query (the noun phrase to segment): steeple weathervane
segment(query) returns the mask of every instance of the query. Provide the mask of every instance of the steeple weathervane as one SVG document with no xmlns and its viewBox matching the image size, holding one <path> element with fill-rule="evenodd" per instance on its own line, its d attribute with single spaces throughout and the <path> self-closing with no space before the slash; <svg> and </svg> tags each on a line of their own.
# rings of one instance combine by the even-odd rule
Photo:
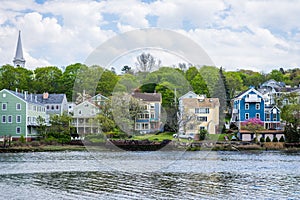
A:
<svg viewBox="0 0 300 200">
<path fill-rule="evenodd" d="M 16 53 L 14 58 L 13 61 L 15 67 L 18 66 L 25 67 L 25 59 L 23 57 L 23 53 L 21 39 L 21 31 L 19 31 L 18 39 L 17 44 Z"/>
</svg>

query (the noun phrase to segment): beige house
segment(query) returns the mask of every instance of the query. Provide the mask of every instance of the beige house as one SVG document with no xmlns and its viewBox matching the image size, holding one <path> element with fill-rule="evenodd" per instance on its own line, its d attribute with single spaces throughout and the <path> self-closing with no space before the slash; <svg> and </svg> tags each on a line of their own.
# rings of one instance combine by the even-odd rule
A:
<svg viewBox="0 0 300 200">
<path fill-rule="evenodd" d="M 188 93 L 179 98 L 179 132 L 185 134 L 194 134 L 198 133 L 203 129 L 207 130 L 209 134 L 214 134 L 218 133 L 219 123 L 219 108 L 220 104 L 218 98 L 208 98 L 204 95 L 198 95 L 192 92 L 188 92 Z"/>
</svg>

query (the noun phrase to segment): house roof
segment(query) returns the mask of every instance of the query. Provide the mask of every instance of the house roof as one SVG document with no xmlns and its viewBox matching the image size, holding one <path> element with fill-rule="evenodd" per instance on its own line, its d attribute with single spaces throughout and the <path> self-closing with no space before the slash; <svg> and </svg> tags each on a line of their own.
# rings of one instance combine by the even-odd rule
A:
<svg viewBox="0 0 300 200">
<path fill-rule="evenodd" d="M 160 102 L 162 98 L 160 93 L 133 93 L 132 96 L 133 97 L 137 99 L 139 99 L 143 101 L 154 102 L 154 101 L 158 101 Z"/>
<path fill-rule="evenodd" d="M 34 104 L 43 105 L 43 104 L 37 101 L 35 101 L 35 96 L 37 95 L 32 95 L 32 96 L 27 94 L 25 99 L 25 93 L 16 92 L 11 90 L 3 89 L 9 92 L 19 98 L 26 102 Z"/>
<path fill-rule="evenodd" d="M 242 92 L 235 97 L 236 100 L 236 98 L 240 98 L 240 99 L 244 96 L 248 94 L 253 91 L 255 93 L 263 98 L 263 94 L 258 91 L 253 87 L 251 88 L 250 88 L 247 90 Z"/>
<path fill-rule="evenodd" d="M 48 98 L 43 98 L 43 94 L 36 94 L 37 98 L 37 101 L 44 104 L 61 104 L 63 101 L 65 97 L 65 94 L 48 94 Z"/>
<path fill-rule="evenodd" d="M 220 105 L 219 100 L 218 98 L 206 98 L 202 99 L 198 98 L 186 98 L 182 100 L 185 107 L 185 108 L 189 108 L 204 107 L 215 108 L 215 107 Z"/>
</svg>

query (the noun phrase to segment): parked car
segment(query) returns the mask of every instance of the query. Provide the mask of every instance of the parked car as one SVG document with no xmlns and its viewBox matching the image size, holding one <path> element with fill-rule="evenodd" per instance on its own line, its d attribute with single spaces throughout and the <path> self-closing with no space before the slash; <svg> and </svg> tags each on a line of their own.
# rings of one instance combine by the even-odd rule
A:
<svg viewBox="0 0 300 200">
<path fill-rule="evenodd" d="M 186 139 L 190 140 L 194 139 L 195 134 L 191 133 L 189 134 L 173 134 L 174 139 L 175 138 Z"/>
</svg>

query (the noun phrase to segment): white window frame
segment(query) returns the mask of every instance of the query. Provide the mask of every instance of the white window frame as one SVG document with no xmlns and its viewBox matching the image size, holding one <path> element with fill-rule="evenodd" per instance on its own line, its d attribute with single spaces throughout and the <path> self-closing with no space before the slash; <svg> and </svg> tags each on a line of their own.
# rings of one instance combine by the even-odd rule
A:
<svg viewBox="0 0 300 200">
<path fill-rule="evenodd" d="M 248 120 L 250 117 L 249 113 L 245 113 L 245 120 Z"/>
<path fill-rule="evenodd" d="M 6 115 L 2 115 L 1 120 L 2 123 L 6 123 L 7 122 L 6 117 Z"/>
<path fill-rule="evenodd" d="M 2 103 L 2 107 L 1 105 L 2 110 L 7 110 L 7 103 Z M 3 108 L 4 106 L 5 104 L 5 108 Z"/>
<path fill-rule="evenodd" d="M 21 110 L 22 108 L 21 107 L 21 103 L 16 103 L 16 110 Z M 19 109 L 18 107 L 19 104 Z"/>
<path fill-rule="evenodd" d="M 260 119 L 260 113 L 256 113 L 256 118 L 259 119 Z"/>
<path fill-rule="evenodd" d="M 22 116 L 20 115 L 16 115 L 16 123 L 22 123 Z M 20 117 L 20 121 L 18 121 L 18 117 Z"/>
<path fill-rule="evenodd" d="M 255 108 L 257 109 L 255 110 L 260 110 L 260 103 L 256 103 Z"/>
<path fill-rule="evenodd" d="M 7 119 L 7 123 L 12 123 L 13 122 L 13 118 L 12 115 L 8 115 Z M 11 120 L 9 120 L 10 117 Z"/>
<path fill-rule="evenodd" d="M 245 103 L 245 110 L 249 110 L 250 106 L 249 103 Z M 247 107 L 248 107 L 248 108 L 247 109 Z"/>
<path fill-rule="evenodd" d="M 21 134 L 21 127 L 17 126 L 16 129 L 16 134 Z M 19 128 L 19 133 L 18 131 Z"/>
</svg>

